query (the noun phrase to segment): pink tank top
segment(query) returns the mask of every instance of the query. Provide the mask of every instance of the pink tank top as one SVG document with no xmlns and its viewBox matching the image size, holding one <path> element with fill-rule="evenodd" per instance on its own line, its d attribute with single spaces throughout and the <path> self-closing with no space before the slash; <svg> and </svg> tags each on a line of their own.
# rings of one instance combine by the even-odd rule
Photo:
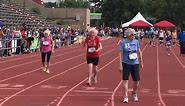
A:
<svg viewBox="0 0 185 106">
<path fill-rule="evenodd" d="M 48 52 L 52 50 L 52 38 L 50 37 L 45 37 L 41 38 L 41 46 L 40 44 L 41 48 L 41 52 Z"/>
</svg>

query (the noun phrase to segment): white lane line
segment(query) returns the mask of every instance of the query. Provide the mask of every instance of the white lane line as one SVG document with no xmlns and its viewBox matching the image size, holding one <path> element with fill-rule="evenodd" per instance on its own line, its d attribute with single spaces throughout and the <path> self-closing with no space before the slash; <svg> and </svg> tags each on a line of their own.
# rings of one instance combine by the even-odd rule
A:
<svg viewBox="0 0 185 106">
<path fill-rule="evenodd" d="M 81 90 L 73 90 L 73 92 L 82 93 L 98 93 L 109 94 L 113 92 L 109 91 L 93 91 Z"/>
<path fill-rule="evenodd" d="M 163 106 L 167 106 L 166 105 L 161 95 L 161 88 L 160 83 L 161 85 L 160 78 L 160 72 L 159 59 L 159 55 L 158 44 L 157 47 L 157 77 L 158 91 L 158 96 L 160 100 L 160 102 L 161 102 Z"/>
<path fill-rule="evenodd" d="M 84 62 L 80 64 L 70 68 L 64 71 L 63 72 L 50 77 L 37 83 L 30 86 L 21 90 L 22 91 L 17 92 L 14 94 L 8 97 L 7 99 L 0 103 L 0 106 L 2 105 L 12 98 L 21 93 L 33 87 L 45 82 L 49 80 L 64 74 L 70 71 L 83 65 L 87 63 L 85 62 Z M 101 55 L 100 57 L 110 53 L 114 51 L 116 49 L 113 49 Z M 83 82 L 87 80 L 87 78 L 83 81 Z"/>
<path fill-rule="evenodd" d="M 40 67 L 36 69 L 31 71 L 27 72 L 17 75 L 13 76 L 14 77 L 9 77 L 2 80 L 0 80 L 0 82 L 2 82 L 15 78 L 22 76 L 27 74 L 32 73 L 34 72 L 42 69 L 42 67 Z M 57 62 L 56 62 L 52 64 L 50 64 L 50 67 L 55 65 L 58 64 L 71 60 L 75 58 L 77 58 L 85 55 L 83 54 L 75 56 L 71 58 L 70 58 Z"/>
<path fill-rule="evenodd" d="M 121 85 L 122 84 L 122 80 L 121 80 L 118 85 L 114 90 L 111 96 L 111 106 L 115 106 L 115 104 L 114 100 L 115 94 L 118 89 Z"/>
<path fill-rule="evenodd" d="M 40 67 L 36 69 L 31 71 L 27 72 L 17 75 L 16 75 L 12 77 L 7 78 L 2 80 L 0 80 L 0 82 L 2 82 L 15 78 L 28 74 L 42 69 L 42 67 Z M 50 67 L 55 65 L 58 64 L 65 62 L 69 60 L 71 60 L 75 58 L 77 58 L 84 55 L 85 54 L 80 54 L 82 55 L 78 55 L 71 58 L 69 58 L 65 60 L 57 62 L 50 64 Z M 104 48 L 110 47 L 110 45 L 105 47 Z M 111 44 L 111 46 L 112 46 L 112 45 Z M 111 51 L 112 51 L 112 50 L 111 49 Z"/>
<path fill-rule="evenodd" d="M 14 61 L 28 58 L 32 57 L 30 58 L 37 56 L 41 55 L 39 54 L 41 53 L 38 53 L 34 55 L 33 54 L 29 55 L 27 54 L 25 55 L 21 55 L 25 57 L 22 57 L 13 59 L 7 60 L 0 62 L 0 64 L 3 63 Z M 60 49 L 55 51 L 55 54 L 57 52 L 61 52 L 63 50 L 73 49 L 79 46 L 75 46 L 73 47 L 71 46 L 70 48 L 66 48 L 62 49 L 63 48 Z M 19 56 L 18 54 L 17 56 Z M 1 60 L 1 59 L 0 58 L 0 60 Z"/>
<path fill-rule="evenodd" d="M 42 59 L 38 59 L 30 62 L 27 62 L 22 64 L 14 65 L 6 68 L 0 69 L 0 72 L 6 70 L 18 67 L 30 64 L 37 62 L 40 62 L 41 60 Z M 56 57 L 62 56 L 68 54 L 74 53 L 78 51 L 82 51 L 80 50 L 74 50 L 76 51 L 65 52 L 67 53 L 57 55 L 51 56 L 52 59 Z"/>
<path fill-rule="evenodd" d="M 88 79 L 86 77 L 85 79 L 81 81 L 81 82 L 77 84 L 66 92 L 62 97 L 59 102 L 58 102 L 56 106 L 60 106 L 60 105 L 63 101 L 66 96 L 77 87 L 83 83 Z M 103 69 L 112 63 L 119 58 L 117 57 L 102 67 L 97 71 L 99 71 Z"/>
<path fill-rule="evenodd" d="M 180 60 L 171 48 L 171 51 L 178 61 L 182 67 L 183 68 L 185 68 L 185 66 Z"/>
<path fill-rule="evenodd" d="M 16 65 L 9 67 L 1 69 L 0 68 L 0 72 L 6 70 L 11 69 L 17 67 L 23 66 L 29 64 L 35 63 L 36 62 L 40 62 L 42 60 L 38 59 L 37 60 L 25 63 Z M 83 51 L 81 50 L 82 49 L 68 52 L 62 54 L 51 56 L 52 59 L 56 57 L 62 56 L 66 54 L 69 54 L 74 53 L 78 51 Z M 103 48 L 106 48 L 114 45 L 110 45 L 105 47 Z"/>
</svg>

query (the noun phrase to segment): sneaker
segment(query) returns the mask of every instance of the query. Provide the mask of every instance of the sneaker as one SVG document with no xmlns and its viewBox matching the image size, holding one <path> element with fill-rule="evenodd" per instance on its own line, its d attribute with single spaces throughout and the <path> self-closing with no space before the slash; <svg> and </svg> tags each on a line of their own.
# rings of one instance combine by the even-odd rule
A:
<svg viewBox="0 0 185 106">
<path fill-rule="evenodd" d="M 128 96 L 125 96 L 123 102 L 124 103 L 128 103 Z"/>
<path fill-rule="evenodd" d="M 170 56 L 170 53 L 168 53 L 168 56 Z"/>
<path fill-rule="evenodd" d="M 43 71 L 46 71 L 46 67 L 43 67 Z"/>
<path fill-rule="evenodd" d="M 92 84 L 92 83 L 88 81 L 86 84 L 88 85 L 86 86 L 91 86 Z"/>
<path fill-rule="evenodd" d="M 48 68 L 46 71 L 46 73 L 48 73 L 49 75 L 50 72 Z"/>
<path fill-rule="evenodd" d="M 132 95 L 134 102 L 137 102 L 138 101 L 138 97 L 136 93 L 132 93 Z"/>
</svg>

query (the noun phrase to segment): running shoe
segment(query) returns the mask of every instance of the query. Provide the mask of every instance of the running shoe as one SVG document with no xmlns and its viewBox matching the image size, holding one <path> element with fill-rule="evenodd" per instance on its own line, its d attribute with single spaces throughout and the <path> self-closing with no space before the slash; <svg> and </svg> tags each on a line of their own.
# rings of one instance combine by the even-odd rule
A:
<svg viewBox="0 0 185 106">
<path fill-rule="evenodd" d="M 138 97 L 136 93 L 132 93 L 132 95 L 134 102 L 137 102 L 138 101 Z"/>
<path fill-rule="evenodd" d="M 125 96 L 123 102 L 124 103 L 128 103 L 128 96 Z"/>
<path fill-rule="evenodd" d="M 46 73 L 48 73 L 49 75 L 50 72 L 48 68 L 46 71 Z"/>
<path fill-rule="evenodd" d="M 43 71 L 46 71 L 46 67 L 43 67 Z"/>
</svg>

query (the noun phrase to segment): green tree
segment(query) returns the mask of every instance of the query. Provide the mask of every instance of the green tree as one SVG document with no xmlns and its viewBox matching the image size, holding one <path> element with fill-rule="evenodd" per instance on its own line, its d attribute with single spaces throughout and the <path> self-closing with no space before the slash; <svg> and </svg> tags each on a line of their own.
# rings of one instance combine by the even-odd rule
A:
<svg viewBox="0 0 185 106">
<path fill-rule="evenodd" d="M 81 0 L 75 1 L 77 0 L 67 0 L 63 2 L 60 2 L 60 7 L 74 8 L 87 8 L 89 4 L 89 2 Z"/>
<path fill-rule="evenodd" d="M 142 1 L 144 0 L 114 0 L 114 2 L 111 1 L 113 0 L 107 0 L 102 6 L 102 13 L 103 21 L 107 24 L 105 25 L 112 26 L 120 26 L 121 22 L 125 22 L 130 20 L 135 14 L 137 14 L 138 11 L 143 12 L 144 10 L 143 6 L 143 2 Z"/>
</svg>

